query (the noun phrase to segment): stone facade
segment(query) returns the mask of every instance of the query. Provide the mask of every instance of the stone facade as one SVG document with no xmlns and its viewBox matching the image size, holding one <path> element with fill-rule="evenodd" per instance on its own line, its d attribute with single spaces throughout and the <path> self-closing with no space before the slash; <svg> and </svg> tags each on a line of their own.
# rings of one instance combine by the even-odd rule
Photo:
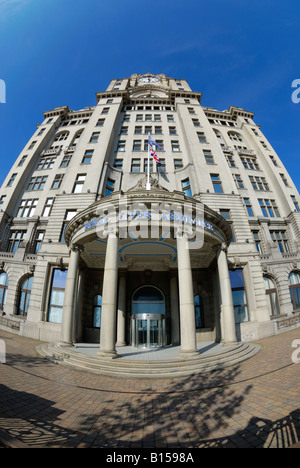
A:
<svg viewBox="0 0 300 468">
<path fill-rule="evenodd" d="M 299 194 L 282 162 L 253 119 L 254 113 L 235 107 L 221 111 L 201 106 L 201 93 L 192 91 L 185 80 L 147 74 L 112 81 L 106 91 L 97 93 L 97 105 L 77 111 L 61 107 L 45 113 L 43 121 L 15 162 L 0 191 L 0 278 L 1 306 L 0 327 L 42 341 L 61 341 L 67 343 L 78 341 L 100 342 L 101 354 L 114 355 L 115 341 L 140 346 L 181 344 L 182 352 L 192 353 L 200 341 L 253 341 L 299 325 L 300 291 L 300 231 Z M 184 237 L 176 236 L 173 224 L 168 238 L 151 235 L 139 239 L 129 234 L 121 239 L 119 229 L 115 239 L 110 235 L 99 239 L 96 222 L 108 202 L 115 207 L 125 197 L 135 209 L 134 216 L 142 218 L 155 203 L 184 207 L 186 203 L 203 212 L 202 243 L 198 249 L 184 248 Z M 148 134 L 164 149 L 156 151 L 162 166 L 151 160 L 150 191 L 147 185 Z M 145 301 L 145 310 L 160 303 L 159 319 L 148 322 L 133 313 L 133 308 Z M 135 301 L 135 295 L 140 289 L 145 295 Z M 153 296 L 146 301 L 147 291 Z"/>
</svg>

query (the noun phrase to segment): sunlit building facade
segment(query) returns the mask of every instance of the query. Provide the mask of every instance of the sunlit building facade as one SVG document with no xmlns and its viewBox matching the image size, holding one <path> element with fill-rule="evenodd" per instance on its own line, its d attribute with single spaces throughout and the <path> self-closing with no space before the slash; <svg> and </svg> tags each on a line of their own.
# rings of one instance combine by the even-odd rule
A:
<svg viewBox="0 0 300 468">
<path fill-rule="evenodd" d="M 253 119 L 254 113 L 235 107 L 223 111 L 201 106 L 201 93 L 192 91 L 186 80 L 148 74 L 112 80 L 106 91 L 97 93 L 95 106 L 76 111 L 61 106 L 45 113 L 43 121 L 15 162 L 0 191 L 0 327 L 40 341 L 70 343 L 80 342 L 99 343 L 102 356 L 116 356 L 116 344 L 147 348 L 180 345 L 182 353 L 194 353 L 200 342 L 222 342 L 253 341 L 298 326 L 300 322 L 300 195 L 280 159 Z M 199 228 L 200 241 L 198 245 L 177 230 L 183 224 Z M 149 154 L 149 133 L 158 145 L 154 147 L 160 166 Z"/>
</svg>

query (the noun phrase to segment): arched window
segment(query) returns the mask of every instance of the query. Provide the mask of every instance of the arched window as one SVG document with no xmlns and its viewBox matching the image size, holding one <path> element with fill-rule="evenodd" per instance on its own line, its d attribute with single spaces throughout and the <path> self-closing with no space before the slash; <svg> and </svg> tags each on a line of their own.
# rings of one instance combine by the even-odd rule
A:
<svg viewBox="0 0 300 468">
<path fill-rule="evenodd" d="M 150 286 L 146 286 L 137 290 L 133 297 L 132 302 L 132 314 L 165 314 L 165 302 L 164 297 L 160 290 L 154 287 Z"/>
<path fill-rule="evenodd" d="M 194 297 L 195 313 L 196 323 L 196 327 L 197 329 L 206 327 L 205 326 L 204 321 L 204 314 L 203 301 L 202 296 L 198 295 L 195 295 Z"/>
<path fill-rule="evenodd" d="M 29 277 L 21 284 L 20 295 L 18 310 L 18 315 L 20 315 L 26 317 L 28 313 L 28 310 L 30 302 L 31 292 L 33 280 L 33 277 Z"/>
<path fill-rule="evenodd" d="M 100 328 L 101 324 L 101 320 L 102 302 L 102 296 L 100 295 L 96 295 L 94 298 L 93 318 L 93 327 L 96 328 Z"/>
<path fill-rule="evenodd" d="M 290 293 L 294 311 L 300 309 L 300 274 L 296 272 L 292 272 L 289 277 L 289 285 Z"/>
<path fill-rule="evenodd" d="M 267 277 L 264 277 L 265 287 L 268 302 L 270 313 L 271 316 L 275 316 L 280 314 L 280 310 L 278 296 L 276 286 L 274 282 L 271 278 Z"/>
<path fill-rule="evenodd" d="M 229 137 L 232 141 L 237 142 L 243 142 L 242 136 L 239 133 L 235 132 L 231 132 L 233 131 L 229 132 L 228 133 Z"/>
<path fill-rule="evenodd" d="M 8 278 L 7 274 L 3 272 L 3 273 L 0 274 L 0 310 L 4 310 L 5 303 L 6 301 L 6 297 L 8 286 Z"/>
</svg>

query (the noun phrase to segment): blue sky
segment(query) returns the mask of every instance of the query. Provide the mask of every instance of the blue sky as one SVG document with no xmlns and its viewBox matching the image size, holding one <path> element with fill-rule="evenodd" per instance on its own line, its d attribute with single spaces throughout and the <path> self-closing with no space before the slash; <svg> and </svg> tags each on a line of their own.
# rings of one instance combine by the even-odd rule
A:
<svg viewBox="0 0 300 468">
<path fill-rule="evenodd" d="M 7 104 L 0 104 L 0 151 L 1 159 L 0 186 L 17 157 L 43 118 L 43 112 L 65 104 L 75 110 L 96 104 L 95 92 L 105 90 L 112 78 L 123 78 L 135 73 L 164 73 L 170 77 L 187 79 L 192 89 L 203 93 L 202 105 L 222 110 L 227 109 L 231 104 L 255 112 L 255 119 L 290 172 L 299 190 L 300 188 L 299 136 L 300 105 L 292 102 L 292 82 L 300 77 L 300 2 L 285 0 L 152 0 L 104 0 L 0 0 L 0 79 L 5 80 L 7 88 Z"/>
</svg>

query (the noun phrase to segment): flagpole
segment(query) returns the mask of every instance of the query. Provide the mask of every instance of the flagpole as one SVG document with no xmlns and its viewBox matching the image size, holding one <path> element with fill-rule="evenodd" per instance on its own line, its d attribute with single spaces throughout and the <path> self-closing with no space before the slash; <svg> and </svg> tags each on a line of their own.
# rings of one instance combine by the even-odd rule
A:
<svg viewBox="0 0 300 468">
<path fill-rule="evenodd" d="M 146 190 L 149 191 L 151 190 L 150 177 L 150 147 L 149 138 L 148 140 L 148 162 L 147 175 L 147 179 Z M 150 138 L 150 134 L 149 132 L 149 136 Z"/>
</svg>

